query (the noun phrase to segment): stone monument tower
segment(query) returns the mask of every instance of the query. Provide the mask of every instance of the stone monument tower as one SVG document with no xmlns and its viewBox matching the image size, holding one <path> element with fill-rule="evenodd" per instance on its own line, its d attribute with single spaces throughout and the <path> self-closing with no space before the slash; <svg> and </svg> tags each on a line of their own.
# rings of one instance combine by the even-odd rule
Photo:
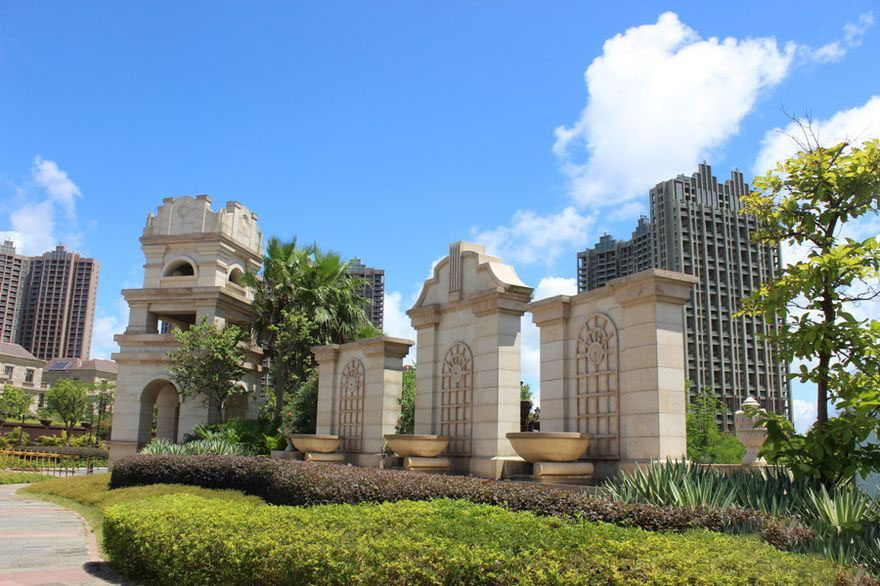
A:
<svg viewBox="0 0 880 586">
<path fill-rule="evenodd" d="M 504 470 L 517 460 L 505 434 L 519 430 L 521 318 L 534 291 L 519 279 L 513 267 L 486 253 L 482 245 L 464 242 L 451 243 L 449 255 L 435 265 L 432 277 L 425 281 L 419 298 L 408 314 L 417 333 L 417 358 L 415 412 L 415 433 L 449 436 L 451 440 L 447 452 L 454 471 L 497 479 L 509 472 Z"/>
<path fill-rule="evenodd" d="M 181 398 L 168 372 L 169 362 L 166 352 L 175 348 L 174 327 L 186 328 L 206 318 L 218 325 L 232 323 L 247 328 L 252 320 L 252 293 L 241 284 L 241 275 L 247 271 L 257 272 L 262 262 L 261 238 L 256 215 L 238 202 L 229 202 L 217 212 L 212 211 L 210 196 L 199 195 L 164 199 L 156 214 L 149 214 L 140 242 L 145 256 L 143 288 L 122 290 L 131 311 L 125 332 L 114 337 L 121 349 L 112 356 L 118 365 L 117 387 L 110 445 L 110 463 L 133 453 L 151 440 L 154 405 L 158 413 L 154 437 L 179 441 L 199 423 L 211 423 L 219 417 L 220 405 L 206 405 L 199 397 Z M 261 358 L 255 347 L 247 357 L 248 374 L 243 382 L 251 391 L 259 391 Z M 227 414 L 256 416 L 256 392 L 247 399 L 236 397 L 225 406 Z"/>
</svg>

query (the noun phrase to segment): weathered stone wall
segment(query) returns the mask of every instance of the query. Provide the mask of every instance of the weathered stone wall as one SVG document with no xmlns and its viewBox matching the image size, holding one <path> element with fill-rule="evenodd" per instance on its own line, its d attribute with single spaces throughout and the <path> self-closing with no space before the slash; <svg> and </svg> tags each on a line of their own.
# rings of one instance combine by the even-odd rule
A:
<svg viewBox="0 0 880 586">
<path fill-rule="evenodd" d="M 487 254 L 481 245 L 457 241 L 450 246 L 450 254 L 435 266 L 432 277 L 425 281 L 420 297 L 408 314 L 418 334 L 415 413 L 415 433 L 445 435 L 452 437 L 448 451 L 455 470 L 498 479 L 502 474 L 506 459 L 515 455 L 505 433 L 519 430 L 520 322 L 533 290 L 521 281 L 512 267 Z"/>
<path fill-rule="evenodd" d="M 348 461 L 360 465 L 379 466 L 384 452 L 384 434 L 394 434 L 399 417 L 403 361 L 414 341 L 384 336 L 341 345 L 329 345 L 314 347 L 313 352 L 319 364 L 319 383 L 316 433 L 342 436 L 343 440 L 340 450 L 345 453 Z"/>
<path fill-rule="evenodd" d="M 586 458 L 596 463 L 597 476 L 604 476 L 639 462 L 682 458 L 686 453 L 685 422 L 686 400 L 684 388 L 684 336 L 682 310 L 696 279 L 683 274 L 654 269 L 612 281 L 604 287 L 574 296 L 558 296 L 529 304 L 534 323 L 540 328 L 541 370 L 541 431 L 591 432 L 593 439 Z"/>
</svg>

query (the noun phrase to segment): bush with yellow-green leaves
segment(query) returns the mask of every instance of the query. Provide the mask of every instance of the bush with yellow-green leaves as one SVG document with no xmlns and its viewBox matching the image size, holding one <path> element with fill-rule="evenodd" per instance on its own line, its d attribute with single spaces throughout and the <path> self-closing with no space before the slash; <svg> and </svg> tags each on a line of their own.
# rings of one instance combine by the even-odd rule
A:
<svg viewBox="0 0 880 586">
<path fill-rule="evenodd" d="M 448 584 L 488 585 L 527 584 L 751 584 L 796 585 L 853 583 L 850 576 L 823 558 L 781 552 L 755 538 L 732 537 L 697 529 L 680 534 L 651 532 L 586 521 L 549 517 L 451 499 L 417 502 L 299 507 L 259 505 L 202 498 L 194 495 L 170 495 L 107 506 L 104 519 L 104 548 L 114 566 L 128 576 L 148 582 L 184 585 L 233 584 L 373 584 L 377 585 Z"/>
</svg>

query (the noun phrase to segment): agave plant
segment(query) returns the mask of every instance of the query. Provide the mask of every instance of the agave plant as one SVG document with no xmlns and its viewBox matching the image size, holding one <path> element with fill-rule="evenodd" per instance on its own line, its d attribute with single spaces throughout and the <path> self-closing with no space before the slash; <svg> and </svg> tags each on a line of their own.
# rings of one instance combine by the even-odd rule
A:
<svg viewBox="0 0 880 586">
<path fill-rule="evenodd" d="M 155 455 L 231 455 L 242 456 L 255 455 L 253 449 L 246 445 L 229 441 L 219 438 L 192 441 L 182 444 L 177 444 L 164 439 L 156 439 L 141 449 L 140 453 Z"/>
</svg>

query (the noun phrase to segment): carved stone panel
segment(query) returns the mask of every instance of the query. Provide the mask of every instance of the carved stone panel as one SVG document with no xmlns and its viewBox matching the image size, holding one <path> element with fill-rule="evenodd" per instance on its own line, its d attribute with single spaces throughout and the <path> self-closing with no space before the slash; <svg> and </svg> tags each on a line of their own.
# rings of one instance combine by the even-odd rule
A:
<svg viewBox="0 0 880 586">
<path fill-rule="evenodd" d="M 365 377 L 365 369 L 360 360 L 353 359 L 346 364 L 342 373 L 339 390 L 339 435 L 343 436 L 342 451 L 347 452 L 359 452 L 361 448 L 364 401 Z"/>
<path fill-rule="evenodd" d="M 452 437 L 447 452 L 453 455 L 470 455 L 471 449 L 473 370 L 473 359 L 471 351 L 465 343 L 457 343 L 449 348 L 442 365 L 441 378 L 440 434 Z"/>
<path fill-rule="evenodd" d="M 617 330 L 611 319 L 602 314 L 596 313 L 588 317 L 581 330 L 577 342 L 577 378 L 576 382 L 577 420 L 577 431 L 591 434 L 592 438 L 587 455 L 591 458 L 608 459 L 620 459 L 619 432 L 619 359 Z"/>
</svg>

